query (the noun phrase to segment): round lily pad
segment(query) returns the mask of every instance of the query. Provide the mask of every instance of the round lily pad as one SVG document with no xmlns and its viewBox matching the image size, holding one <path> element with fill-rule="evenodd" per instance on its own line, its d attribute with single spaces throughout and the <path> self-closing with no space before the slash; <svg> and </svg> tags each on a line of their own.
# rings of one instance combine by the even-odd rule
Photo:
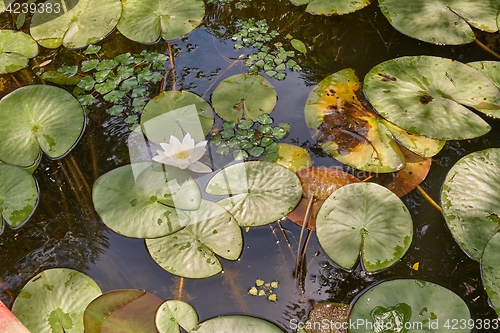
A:
<svg viewBox="0 0 500 333">
<path fill-rule="evenodd" d="M 155 295 L 142 290 L 127 289 L 109 291 L 95 298 L 86 308 L 84 314 L 84 321 L 85 333 L 108 333 L 125 332 L 158 333 L 155 322 L 155 315 L 158 308 L 163 302 L 159 297 Z"/>
<path fill-rule="evenodd" d="M 220 201 L 219 204 L 226 208 L 235 218 L 241 226 L 256 226 L 271 223 L 287 215 L 298 203 L 302 195 L 302 188 L 298 177 L 290 170 L 278 164 L 260 161 L 252 161 L 232 165 L 220 171 L 207 183 L 206 193 L 217 195 L 233 195 Z"/>
<path fill-rule="evenodd" d="M 11 73 L 26 67 L 30 58 L 35 57 L 38 53 L 38 46 L 31 36 L 20 31 L 4 30 L 0 30 L 0 74 Z"/>
<path fill-rule="evenodd" d="M 217 317 L 204 321 L 196 332 L 199 333 L 211 333 L 215 332 L 220 333 L 232 333 L 236 332 L 241 333 L 284 333 L 281 329 L 275 325 L 265 320 L 253 317 L 241 315 L 227 315 L 223 316 Z"/>
<path fill-rule="evenodd" d="M 170 137 L 175 135 L 181 142 L 186 133 L 189 133 L 196 142 L 203 141 L 210 131 L 214 122 L 214 115 L 211 107 L 204 99 L 193 93 L 185 91 L 164 91 L 149 101 L 145 107 L 141 117 L 141 125 L 145 134 L 149 140 L 158 143 L 166 143 L 170 142 Z"/>
<path fill-rule="evenodd" d="M 450 170 L 447 175 L 442 189 L 441 198 L 443 213 L 449 228 L 455 239 L 466 253 L 474 259 L 479 261 L 486 245 L 490 238 L 499 230 L 500 224 L 500 148 L 491 148 L 469 154 L 461 158 Z"/>
<path fill-rule="evenodd" d="M 197 27 L 201 22 L 205 14 L 205 6 L 202 0 L 128 0 L 122 2 L 123 8 L 123 13 L 117 28 L 124 36 L 134 41 L 142 43 L 153 43 L 160 37 L 166 40 L 173 40 L 181 37 L 187 34 Z"/>
<path fill-rule="evenodd" d="M 56 48 L 62 45 L 68 48 L 82 48 L 98 41 L 107 36 L 113 29 L 119 21 L 121 13 L 121 1 L 115 0 L 67 0 L 63 2 L 59 0 L 49 0 L 44 2 L 44 10 L 36 11 L 31 20 L 30 31 L 32 37 L 42 46 L 48 48 Z"/>
<path fill-rule="evenodd" d="M 196 331 L 199 326 L 198 321 L 198 315 L 193 307 L 187 303 L 177 300 L 168 300 L 159 307 L 156 314 L 156 325 L 160 333 L 180 333 L 179 325 L 188 332 Z"/>
<path fill-rule="evenodd" d="M 336 0 L 291 0 L 291 2 L 297 5 L 303 5 L 307 4 L 306 11 L 313 14 L 324 15 L 341 15 L 351 13 L 363 8 L 369 5 L 374 0 L 356 0 L 352 1 Z"/>
<path fill-rule="evenodd" d="M 189 223 L 185 228 L 164 237 L 153 239 L 146 239 L 146 245 L 153 259 L 163 268 L 173 274 L 189 278 L 203 278 L 212 276 L 222 271 L 222 267 L 215 254 L 229 260 L 236 260 L 241 254 L 243 242 L 241 230 L 232 216 L 222 207 L 210 201 L 202 200 L 199 210 L 186 212 L 190 219 Z"/>
<path fill-rule="evenodd" d="M 142 162 L 130 165 L 126 165 L 113 170 L 103 175 L 95 182 L 93 190 L 93 198 L 94 206 L 104 223 L 114 231 L 125 236 L 140 238 L 152 238 L 164 236 L 177 231 L 185 226 L 189 220 L 181 209 L 196 209 L 200 206 L 201 195 L 196 182 L 184 172 L 177 168 L 166 166 L 162 170 L 162 165 L 157 163 Z"/>
<path fill-rule="evenodd" d="M 3 228 L 2 218 L 12 227 L 18 227 L 30 217 L 36 206 L 38 198 L 38 190 L 35 180 L 29 172 L 21 168 L 6 164 L 0 164 L 0 232 Z"/>
<path fill-rule="evenodd" d="M 470 26 L 490 32 L 494 32 L 498 30 L 497 24 L 498 4 L 496 0 L 473 1 L 467 0 L 426 0 L 412 1 L 390 0 L 379 0 L 379 5 L 382 12 L 393 26 L 395 28 L 404 34 L 417 39 L 428 42 L 438 44 L 466 44 L 471 42 L 476 38 Z"/>
<path fill-rule="evenodd" d="M 378 113 L 389 121 L 409 132 L 440 140 L 455 139 L 459 140 L 477 137 L 487 133 L 490 129 L 489 125 L 467 107 L 473 108 L 491 116 L 500 117 L 500 90 L 483 74 L 471 67 L 453 60 L 429 56 L 409 56 L 394 59 L 384 62 L 376 66 L 365 76 L 364 85 L 365 94 Z"/>
<path fill-rule="evenodd" d="M 59 332 L 74 333 L 80 333 L 84 331 L 83 318 L 84 311 L 88 304 L 95 298 L 101 294 L 99 286 L 88 276 L 75 270 L 63 268 L 56 268 L 47 270 L 33 277 L 23 288 L 13 304 L 12 311 L 17 318 L 32 332 L 45 333 Z"/>
<path fill-rule="evenodd" d="M 394 333 L 398 332 L 415 333 L 432 333 L 436 332 L 449 333 L 455 332 L 468 333 L 472 330 L 466 325 L 458 325 L 454 324 L 457 320 L 461 323 L 467 323 L 471 316 L 466 303 L 458 296 L 450 290 L 430 282 L 410 279 L 401 279 L 381 283 L 369 289 L 355 303 L 349 318 L 350 323 L 349 332 L 364 332 L 368 333 L 379 332 Z"/>
<path fill-rule="evenodd" d="M 316 220 L 316 229 L 319 242 L 326 254 L 339 265 L 347 269 L 353 268 L 361 251 L 362 261 L 367 271 L 374 271 L 386 268 L 398 261 L 405 253 L 409 247 L 413 236 L 413 225 L 411 216 L 405 205 L 396 195 L 386 188 L 373 183 L 355 183 L 341 187 L 335 191 L 325 200 L 318 213 Z"/>
<path fill-rule="evenodd" d="M 497 233 L 493 235 L 485 247 L 481 260 L 481 272 L 485 288 L 489 298 L 497 314 L 500 314 L 500 268 L 498 264 L 500 261 L 500 233 Z"/>
<path fill-rule="evenodd" d="M 0 143 L 0 159 L 5 163 L 22 166 L 30 166 L 34 164 L 39 155 L 40 149 L 51 158 L 58 158 L 64 155 L 74 146 L 81 134 L 84 124 L 84 113 L 80 104 L 71 94 L 60 88 L 46 85 L 32 85 L 17 89 L 0 100 Z"/>
<path fill-rule="evenodd" d="M 277 95 L 275 90 L 269 82 L 261 75 L 251 75 L 244 73 L 240 73 L 224 79 L 217 87 L 213 93 L 211 98 L 215 112 L 223 119 L 227 121 L 239 122 L 244 114 L 247 120 L 256 121 L 257 117 L 263 114 L 268 114 L 272 112 L 276 104 L 277 99 Z"/>
</svg>

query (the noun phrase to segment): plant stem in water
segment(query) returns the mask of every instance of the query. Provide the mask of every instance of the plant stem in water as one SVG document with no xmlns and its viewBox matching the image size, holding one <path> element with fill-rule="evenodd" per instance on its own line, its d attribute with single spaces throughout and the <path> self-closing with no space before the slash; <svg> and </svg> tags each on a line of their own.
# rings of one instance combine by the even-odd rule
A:
<svg viewBox="0 0 500 333">
<path fill-rule="evenodd" d="M 439 211 L 442 212 L 442 209 L 420 186 L 417 186 L 416 188 L 427 201 Z"/>
</svg>

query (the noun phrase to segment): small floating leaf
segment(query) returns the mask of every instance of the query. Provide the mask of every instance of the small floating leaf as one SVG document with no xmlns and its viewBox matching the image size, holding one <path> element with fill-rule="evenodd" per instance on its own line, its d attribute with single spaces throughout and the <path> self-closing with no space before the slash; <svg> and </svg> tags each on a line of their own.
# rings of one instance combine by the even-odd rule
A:
<svg viewBox="0 0 500 333">
<path fill-rule="evenodd" d="M 334 0 L 289 0 L 294 4 L 299 5 L 303 5 L 307 4 L 306 11 L 313 14 L 322 15 L 341 15 L 350 13 L 356 11 L 365 7 L 370 4 L 374 0 L 358 0 L 354 1 Z"/>
<path fill-rule="evenodd" d="M 298 51 L 304 54 L 305 56 L 307 53 L 307 49 L 304 43 L 301 41 L 297 39 L 292 39 L 290 42 L 293 47 Z"/>
<path fill-rule="evenodd" d="M 216 88 L 212 96 L 212 101 L 215 112 L 223 119 L 229 121 L 239 122 L 244 113 L 246 120 L 256 121 L 257 117 L 263 114 L 269 114 L 274 109 L 277 99 L 277 95 L 275 90 L 269 82 L 261 75 L 251 75 L 244 73 L 240 73 L 232 76 L 223 80 Z"/>
<path fill-rule="evenodd" d="M 159 307 L 156 316 L 156 323 L 159 333 L 180 333 L 179 326 L 183 328 L 188 332 L 195 332 L 199 326 L 198 321 L 198 316 L 194 308 L 187 303 L 177 300 L 168 300 Z"/>
<path fill-rule="evenodd" d="M 32 278 L 23 288 L 14 302 L 12 309 L 13 314 L 32 332 L 57 332 L 78 333 L 84 331 L 83 318 L 84 311 L 88 304 L 95 298 L 101 294 L 100 288 L 90 277 L 72 269 L 60 268 L 46 270 Z"/>
<path fill-rule="evenodd" d="M 319 210 L 316 222 L 316 228 L 318 239 L 324 251 L 334 262 L 347 269 L 353 268 L 361 252 L 362 261 L 367 271 L 374 271 L 389 267 L 396 262 L 405 254 L 411 243 L 413 232 L 412 218 L 405 205 L 394 193 L 379 185 L 371 183 L 356 183 L 343 186 L 332 193 L 325 201 Z"/>
</svg>

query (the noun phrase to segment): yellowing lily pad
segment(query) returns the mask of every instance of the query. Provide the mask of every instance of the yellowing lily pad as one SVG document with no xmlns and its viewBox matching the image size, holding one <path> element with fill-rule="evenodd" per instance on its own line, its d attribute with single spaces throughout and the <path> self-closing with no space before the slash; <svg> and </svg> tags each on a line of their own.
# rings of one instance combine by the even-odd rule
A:
<svg viewBox="0 0 500 333">
<path fill-rule="evenodd" d="M 312 167 L 312 161 L 310 156 L 306 149 L 295 145 L 284 143 L 278 143 L 278 158 L 276 163 L 285 167 L 289 169 L 294 172 L 307 168 Z"/>
<path fill-rule="evenodd" d="M 121 13 L 121 1 L 117 0 L 66 0 L 62 2 L 59 0 L 49 0 L 44 2 L 44 10 L 36 11 L 31 20 L 30 31 L 32 37 L 41 45 L 47 48 L 56 48 L 62 45 L 68 48 L 82 48 L 98 41 L 107 36 L 113 29 L 119 21 Z M 50 5 L 51 10 L 48 9 Z"/>
<path fill-rule="evenodd" d="M 244 73 L 240 73 L 232 76 L 223 80 L 216 88 L 212 96 L 212 101 L 215 112 L 223 119 L 227 121 L 239 122 L 243 115 L 249 120 L 255 121 L 259 115 L 271 113 L 275 106 L 277 99 L 277 95 L 275 90 L 269 82 L 261 75 L 251 75 Z"/>
<path fill-rule="evenodd" d="M 21 69 L 27 66 L 29 59 L 35 57 L 38 53 L 38 46 L 31 36 L 19 31 L 5 30 L 0 30 L 0 74 L 11 73 Z"/>
<path fill-rule="evenodd" d="M 199 25 L 205 14 L 205 6 L 203 0 L 128 0 L 122 2 L 123 8 L 123 13 L 117 28 L 124 36 L 134 41 L 142 43 L 153 43 L 160 37 L 166 40 L 173 40 L 181 37 L 189 33 Z"/>
<path fill-rule="evenodd" d="M 352 69 L 348 68 L 331 75 L 321 81 L 309 94 L 304 111 L 307 126 L 317 131 L 314 137 L 324 150 L 341 162 L 361 170 L 377 172 L 392 172 L 403 168 L 405 163 L 404 157 L 393 138 L 391 133 L 379 116 L 374 113 L 362 95 L 360 82 Z"/>
</svg>

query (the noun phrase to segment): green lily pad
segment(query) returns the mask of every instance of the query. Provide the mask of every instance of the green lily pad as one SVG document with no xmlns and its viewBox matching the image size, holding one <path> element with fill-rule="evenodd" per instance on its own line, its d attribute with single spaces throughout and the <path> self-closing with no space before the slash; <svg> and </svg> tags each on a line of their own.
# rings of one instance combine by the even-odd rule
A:
<svg viewBox="0 0 500 333">
<path fill-rule="evenodd" d="M 470 62 L 466 64 L 478 70 L 485 75 L 499 88 L 500 88 L 500 62 L 496 61 L 479 61 L 475 62 Z M 500 15 L 499 13 L 499 17 L 500 19 Z"/>
<path fill-rule="evenodd" d="M 120 21 L 117 26 L 118 30 L 126 37 L 134 41 L 142 43 L 153 43 L 160 37 L 166 40 L 172 40 L 177 39 L 189 33 L 199 25 L 205 14 L 205 6 L 203 0 L 167 0 L 163 1 L 155 0 L 129 0 L 122 2 L 123 13 Z"/>
<path fill-rule="evenodd" d="M 367 6 L 373 2 L 373 0 L 356 0 L 352 1 L 336 0 L 291 0 L 291 2 L 297 5 L 303 5 L 307 4 L 306 11 L 313 14 L 324 15 L 341 15 L 350 13 L 358 10 L 363 8 Z"/>
<path fill-rule="evenodd" d="M 488 242 L 484 250 L 481 260 L 481 272 L 485 288 L 489 298 L 497 314 L 500 314 L 500 268 L 498 264 L 500 261 L 500 233 L 495 233 Z"/>
<path fill-rule="evenodd" d="M 32 332 L 45 333 L 59 332 L 74 333 L 80 333 L 84 331 L 83 320 L 83 313 L 88 304 L 95 298 L 101 294 L 99 286 L 88 276 L 72 269 L 57 268 L 47 270 L 35 276 L 24 286 L 19 295 L 14 302 L 12 309 L 13 314 Z"/>
<path fill-rule="evenodd" d="M 38 200 L 38 190 L 35 180 L 29 172 L 21 168 L 6 164 L 0 164 L 0 232 L 3 228 L 2 218 L 12 227 L 17 227 L 27 220 L 33 212 Z"/>
<path fill-rule="evenodd" d="M 466 303 L 458 296 L 450 290 L 430 282 L 410 279 L 401 279 L 381 283 L 369 289 L 355 303 L 349 318 L 349 323 L 359 323 L 349 327 L 349 332 L 362 332 L 371 333 L 375 331 L 389 333 L 403 332 L 410 333 L 450 333 L 455 332 L 468 333 L 472 330 L 465 325 L 454 325 L 455 320 L 466 324 L 471 317 Z M 379 330 L 374 330 L 375 326 Z"/>
<path fill-rule="evenodd" d="M 405 253 L 409 247 L 413 236 L 413 225 L 411 216 L 405 205 L 394 193 L 382 186 L 372 183 L 355 183 L 341 187 L 333 192 L 325 201 L 319 210 L 316 220 L 316 229 L 319 242 L 326 254 L 339 265 L 347 269 L 353 268 L 358 259 L 360 252 L 364 266 L 367 271 L 374 271 L 389 267 L 400 259 Z"/>
<path fill-rule="evenodd" d="M 302 194 L 302 187 L 299 179 L 292 171 L 278 164 L 260 161 L 251 161 L 232 165 L 220 171 L 207 183 L 206 193 L 217 195 L 233 195 L 220 201 L 219 204 L 226 208 L 235 218 L 241 226 L 256 226 L 271 223 L 287 215 L 300 201 Z"/>
<path fill-rule="evenodd" d="M 281 329 L 275 325 L 265 320 L 253 317 L 241 315 L 226 315 L 207 320 L 202 323 L 196 333 L 211 333 L 215 332 L 220 333 L 232 333 L 236 332 L 241 333 L 284 333 Z"/>
<path fill-rule="evenodd" d="M 491 148 L 469 154 L 461 158 L 450 170 L 447 175 L 442 189 L 441 198 L 443 213 L 449 228 L 455 239 L 466 253 L 474 259 L 479 261 L 486 245 L 491 237 L 500 230 L 500 148 Z"/>
<path fill-rule="evenodd" d="M 277 99 L 277 95 L 275 90 L 269 82 L 261 75 L 251 75 L 244 73 L 240 73 L 225 79 L 219 84 L 213 93 L 212 97 L 212 101 L 215 112 L 224 120 L 229 121 L 239 122 L 244 113 L 246 120 L 256 121 L 257 117 L 263 114 L 268 114 L 272 112 L 276 104 Z"/>
<path fill-rule="evenodd" d="M 114 290 L 103 294 L 96 298 L 89 304 L 85 310 L 83 319 L 84 321 L 85 333 L 111 333 L 115 332 L 126 333 L 134 333 L 138 332 L 145 333 L 158 333 L 155 323 L 155 315 L 158 308 L 163 301 L 157 296 L 142 290 L 128 289 L 122 290 Z"/>
<path fill-rule="evenodd" d="M 304 113 L 308 127 L 316 131 L 314 137 L 326 152 L 341 162 L 361 170 L 377 172 L 392 172 L 402 169 L 405 163 L 405 159 L 392 135 L 380 117 L 371 109 L 362 94 L 361 85 L 353 69 L 347 68 L 331 75 L 322 80 L 310 93 L 306 102 Z"/>
<path fill-rule="evenodd" d="M 62 3 L 58 0 L 49 0 L 44 3 L 46 9 L 50 5 L 51 11 L 48 10 L 35 12 L 31 20 L 30 31 L 32 37 L 42 46 L 48 48 L 56 48 L 62 45 L 68 48 L 76 49 L 85 47 L 102 39 L 110 33 L 119 21 L 121 13 L 121 2 L 118 0 L 67 0 Z"/>
<path fill-rule="evenodd" d="M 46 85 L 32 85 L 17 89 L 0 100 L 0 143 L 0 159 L 5 163 L 22 166 L 28 166 L 33 165 L 39 154 L 40 149 L 51 158 L 58 158 L 64 155 L 74 146 L 81 134 L 84 123 L 84 112 L 79 102 L 69 93 L 62 89 Z"/>
<path fill-rule="evenodd" d="M 187 303 L 177 300 L 168 300 L 159 307 L 156 314 L 156 325 L 160 333 L 180 333 L 179 326 L 183 328 L 188 332 L 196 331 L 199 326 L 198 321 L 198 316 L 194 308 Z"/>
<path fill-rule="evenodd" d="M 241 230 L 232 216 L 222 207 L 210 201 L 202 200 L 199 210 L 186 212 L 190 219 L 189 224 L 179 231 L 161 238 L 151 239 L 146 239 L 146 245 L 153 259 L 164 269 L 173 274 L 189 278 L 203 278 L 215 275 L 222 271 L 222 267 L 215 254 L 229 260 L 236 260 L 241 254 L 243 242 Z"/>
<path fill-rule="evenodd" d="M 438 44 L 466 44 L 472 42 L 475 38 L 474 33 L 469 25 L 482 30 L 490 32 L 494 32 L 498 30 L 497 23 L 497 17 L 499 8 L 497 0 L 472 1 L 466 0 L 422 0 L 418 1 L 384 0 L 379 0 L 379 5 L 382 12 L 393 26 L 395 28 L 404 34 L 417 39 L 428 42 Z"/>
<path fill-rule="evenodd" d="M 93 190 L 93 198 L 94 206 L 104 223 L 115 232 L 129 237 L 144 238 L 152 238 L 164 236 L 173 233 L 182 228 L 188 223 L 189 219 L 180 209 L 196 209 L 200 206 L 201 195 L 196 182 L 180 169 L 166 165 L 163 170 L 161 165 L 157 163 L 142 162 L 123 166 L 113 170 L 103 175 L 95 182 Z"/>
<path fill-rule="evenodd" d="M 20 31 L 6 30 L 0 30 L 0 74 L 11 73 L 24 68 L 27 66 L 29 59 L 35 57 L 38 53 L 38 46 L 31 36 Z M 3 0 L 1 2 L 3 5 Z"/>
<path fill-rule="evenodd" d="M 170 142 L 170 136 L 176 136 L 180 141 L 184 137 L 185 133 L 189 133 L 196 142 L 203 141 L 210 131 L 214 122 L 214 115 L 212 109 L 208 103 L 200 97 L 190 92 L 184 91 L 164 91 L 149 101 L 145 107 L 141 117 L 141 125 L 145 134 L 150 141 L 157 143 L 166 143 Z"/>
<path fill-rule="evenodd" d="M 494 117 L 500 117 L 500 91 L 486 76 L 475 69 L 459 62 L 443 58 L 428 56 L 410 56 L 393 59 L 375 66 L 365 77 L 364 84 L 364 91 L 369 101 L 382 117 L 409 132 L 440 140 L 455 139 L 459 140 L 477 137 L 487 133 L 490 129 L 487 123 L 466 107 L 470 107 Z"/>
</svg>

